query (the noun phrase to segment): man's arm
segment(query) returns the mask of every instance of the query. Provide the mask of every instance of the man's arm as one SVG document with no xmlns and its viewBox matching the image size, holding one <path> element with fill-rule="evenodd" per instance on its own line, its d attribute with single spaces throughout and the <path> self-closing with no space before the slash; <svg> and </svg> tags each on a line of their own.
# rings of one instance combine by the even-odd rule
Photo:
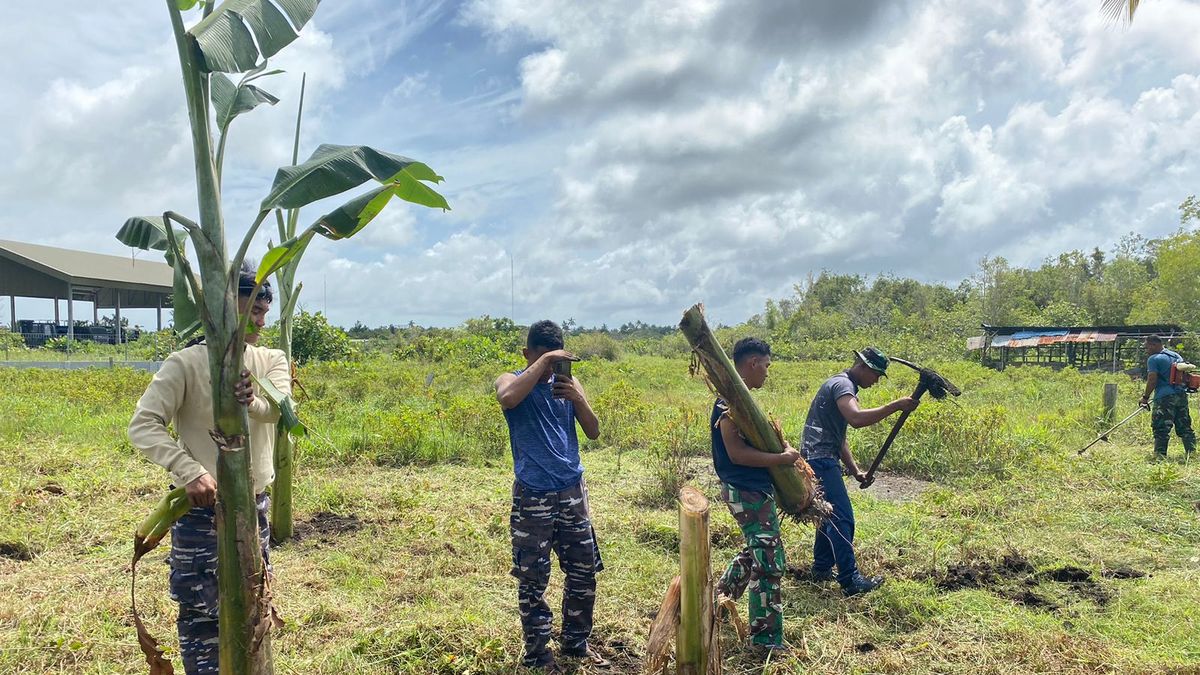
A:
<svg viewBox="0 0 1200 675">
<path fill-rule="evenodd" d="M 848 440 L 844 439 L 840 452 L 840 457 L 846 473 L 862 483 L 866 478 L 866 474 L 858 467 L 849 447 Z"/>
<path fill-rule="evenodd" d="M 265 397 L 256 395 L 250 382 L 245 381 L 249 378 L 249 371 L 243 371 L 244 383 L 251 386 L 242 388 L 241 383 L 235 388 L 235 395 L 239 395 L 239 401 L 244 401 L 247 406 L 249 416 L 258 421 L 269 423 L 277 423 L 280 417 L 280 412 Z M 268 371 L 258 378 L 267 380 L 284 395 L 291 395 L 291 373 L 286 357 L 281 350 L 270 350 Z"/>
<path fill-rule="evenodd" d="M 861 428 L 875 424 L 897 411 L 909 411 L 914 410 L 920 402 L 910 397 L 902 397 L 877 408 L 865 409 L 860 409 L 857 398 L 849 393 L 840 397 L 837 401 L 838 409 L 849 425 L 855 428 Z"/>
<path fill-rule="evenodd" d="M 533 389 L 536 384 L 544 378 L 547 372 L 555 362 L 562 360 L 575 360 L 573 356 L 564 350 L 555 350 L 546 353 L 528 367 L 519 376 L 508 373 L 503 374 L 495 381 L 496 397 L 503 409 L 512 409 L 521 403 Z"/>
<path fill-rule="evenodd" d="M 210 506 L 215 500 L 216 482 L 206 471 L 169 433 L 167 426 L 175 417 L 183 401 L 186 390 L 185 369 L 178 355 L 172 355 L 163 364 L 139 400 L 128 428 L 129 442 L 151 460 L 172 474 L 176 484 L 184 486 L 192 506 Z"/>
<path fill-rule="evenodd" d="M 555 396 L 563 398 L 572 402 L 575 418 L 579 423 L 586 437 L 592 440 L 596 440 L 600 433 L 599 420 L 590 407 L 584 389 L 576 378 L 562 381 L 556 381 L 553 386 Z"/>
<path fill-rule="evenodd" d="M 1140 401 L 1140 405 L 1147 406 L 1149 402 L 1150 398 L 1157 387 L 1159 375 L 1156 371 L 1152 370 L 1151 371 L 1148 365 L 1147 372 L 1147 383 L 1142 397 Z"/>
<path fill-rule="evenodd" d="M 724 415 L 718 423 L 719 428 L 728 456 L 732 462 L 739 465 L 759 468 L 794 464 L 800 457 L 800 453 L 785 442 L 785 448 L 783 453 L 772 453 L 759 450 L 747 444 L 738 431 L 736 426 L 728 415 Z"/>
</svg>

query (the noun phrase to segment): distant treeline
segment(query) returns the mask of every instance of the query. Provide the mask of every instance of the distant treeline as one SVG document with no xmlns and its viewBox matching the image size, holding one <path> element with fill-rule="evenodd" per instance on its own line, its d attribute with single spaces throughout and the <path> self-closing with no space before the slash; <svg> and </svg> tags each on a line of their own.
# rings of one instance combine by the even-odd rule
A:
<svg viewBox="0 0 1200 675">
<path fill-rule="evenodd" d="M 784 358 L 845 359 L 850 348 L 870 344 L 915 358 L 962 356 L 966 337 L 980 334 L 980 324 L 1078 326 L 1140 324 L 1177 324 L 1192 332 L 1200 330 L 1200 228 L 1200 202 L 1191 196 L 1180 206 L 1182 227 L 1170 236 L 1152 240 L 1131 232 L 1111 250 L 1071 251 L 1047 258 L 1036 268 L 1015 267 L 1002 257 L 984 257 L 976 273 L 954 287 L 883 275 L 876 277 L 823 271 L 796 284 L 790 297 L 767 300 L 764 310 L 740 325 L 717 330 L 722 340 L 731 343 L 742 335 L 755 334 L 771 340 L 774 350 Z M 431 359 L 460 358 L 475 362 L 519 350 L 524 330 L 509 320 L 484 317 L 469 320 L 458 328 L 424 328 L 413 324 L 370 328 L 358 322 L 346 333 L 375 347 L 391 348 L 400 356 Z M 568 347 L 600 358 L 616 358 L 622 353 L 686 355 L 687 347 L 673 325 L 658 326 L 637 322 L 616 326 L 583 327 L 570 318 L 561 321 L 568 334 Z"/>
</svg>

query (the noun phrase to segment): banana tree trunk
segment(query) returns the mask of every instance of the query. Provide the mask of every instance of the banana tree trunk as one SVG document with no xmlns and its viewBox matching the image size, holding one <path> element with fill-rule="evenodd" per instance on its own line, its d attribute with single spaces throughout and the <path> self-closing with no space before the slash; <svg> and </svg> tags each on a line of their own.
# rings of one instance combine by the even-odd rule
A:
<svg viewBox="0 0 1200 675">
<path fill-rule="evenodd" d="M 272 487 L 271 531 L 273 542 L 284 542 L 294 535 L 293 497 L 294 442 L 290 432 L 281 425 L 278 429 L 274 453 L 274 469 L 275 477 Z M 300 260 L 298 256 L 277 274 L 279 285 L 281 313 L 278 347 L 284 352 L 289 368 L 293 367 L 292 354 L 292 322 L 298 289 L 295 284 L 295 277 Z M 297 164 L 306 84 L 306 73 L 302 78 L 294 135 L 292 165 Z M 299 210 L 290 209 L 285 222 L 278 212 L 280 241 L 287 241 L 295 237 Z"/>
<path fill-rule="evenodd" d="M 214 419 L 213 437 L 219 448 L 216 482 L 218 486 L 215 523 L 218 541 L 220 672 L 224 675 L 261 675 L 273 672 L 269 631 L 271 615 L 259 535 L 256 504 L 250 469 L 248 419 L 247 408 L 239 403 L 232 392 L 242 367 L 243 345 L 239 337 L 236 275 L 229 273 L 218 176 L 213 158 L 210 126 L 208 81 L 196 61 L 198 53 L 188 41 L 176 0 L 166 0 L 178 49 L 192 135 L 201 235 L 194 238 L 203 291 L 203 316 L 211 375 Z"/>
<path fill-rule="evenodd" d="M 680 618 L 676 643 L 676 675 L 718 675 L 721 671 L 720 650 L 716 635 L 709 527 L 709 502 L 699 491 L 688 485 L 680 491 L 680 594 Z"/>
<path fill-rule="evenodd" d="M 293 486 L 294 442 L 289 430 L 282 424 L 277 427 L 277 433 L 274 451 L 274 478 L 271 497 L 271 535 L 274 542 L 282 542 L 291 538 L 294 532 L 293 509 Z M 284 352 L 289 368 L 292 361 L 291 337 L 292 319 L 290 312 L 280 316 L 279 348 Z M 281 306 L 286 308 L 291 305 L 289 300 L 292 289 L 284 283 L 280 289 Z"/>
<path fill-rule="evenodd" d="M 702 304 L 697 304 L 685 312 L 679 326 L 693 350 L 693 375 L 702 368 L 704 378 L 711 388 L 727 403 L 732 421 L 751 446 L 764 452 L 783 453 L 784 443 L 781 430 L 778 424 L 767 417 L 755 402 L 743 380 L 706 323 Z M 829 515 L 832 508 L 822 497 L 814 474 L 805 461 L 801 460 L 794 465 L 769 467 L 780 510 L 795 520 L 813 522 Z"/>
</svg>

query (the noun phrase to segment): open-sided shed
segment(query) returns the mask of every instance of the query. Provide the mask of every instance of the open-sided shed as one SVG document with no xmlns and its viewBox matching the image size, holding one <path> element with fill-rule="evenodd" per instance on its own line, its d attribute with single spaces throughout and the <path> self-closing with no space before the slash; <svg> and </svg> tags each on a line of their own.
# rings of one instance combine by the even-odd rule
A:
<svg viewBox="0 0 1200 675">
<path fill-rule="evenodd" d="M 1073 327 L 1037 326 L 991 326 L 982 323 L 983 335 L 967 339 L 967 349 L 980 354 L 981 363 L 1000 369 L 1010 365 L 1028 364 L 1055 367 L 1074 367 L 1080 369 L 1101 369 L 1115 371 L 1139 365 L 1144 361 L 1143 342 L 1147 336 L 1158 335 L 1168 341 L 1182 338 L 1186 332 L 1178 325 L 1144 325 Z"/>
<path fill-rule="evenodd" d="M 55 299 L 55 324 L 59 323 L 59 300 L 67 300 L 67 336 L 74 339 L 75 320 L 73 302 L 77 300 L 93 303 L 93 321 L 99 324 L 99 310 L 111 308 L 115 310 L 116 326 L 120 326 L 121 309 L 157 309 L 158 329 L 162 329 L 162 307 L 169 307 L 172 290 L 172 269 L 163 262 L 100 254 L 19 242 L 0 240 L 0 296 L 9 295 L 13 331 L 17 333 L 16 297 Z M 116 334 L 117 342 L 122 341 L 119 329 Z"/>
</svg>

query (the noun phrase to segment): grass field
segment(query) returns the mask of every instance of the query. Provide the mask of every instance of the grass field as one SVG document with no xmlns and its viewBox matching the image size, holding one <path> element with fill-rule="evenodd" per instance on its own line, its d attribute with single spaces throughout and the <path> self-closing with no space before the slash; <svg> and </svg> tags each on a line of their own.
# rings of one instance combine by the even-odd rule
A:
<svg viewBox="0 0 1200 675">
<path fill-rule="evenodd" d="M 762 665 L 724 629 L 728 672 L 901 673 L 1200 673 L 1200 467 L 1182 465 L 1177 441 L 1170 462 L 1150 464 L 1148 418 L 1140 418 L 1080 458 L 1074 451 L 1096 433 L 1102 385 L 1110 376 L 1016 368 L 1000 374 L 967 363 L 936 366 L 966 391 L 957 404 L 928 404 L 915 413 L 885 468 L 932 483 L 899 501 L 853 490 L 861 566 L 889 579 L 878 592 L 845 601 L 834 588 L 787 579 L 784 586 L 786 640 L 796 648 L 794 660 Z M 506 523 L 512 469 L 502 417 L 490 394 L 491 381 L 507 364 L 459 369 L 381 359 L 313 366 L 300 374 L 309 395 L 301 412 L 320 435 L 301 444 L 297 488 L 298 539 L 272 551 L 277 599 L 288 624 L 275 640 L 279 673 L 516 673 L 521 649 Z M 0 673 L 144 673 L 128 611 L 130 539 L 134 527 L 166 487 L 167 475 L 130 448 L 123 430 L 149 375 L 118 368 L 89 371 L 0 371 L 0 515 Z M 672 492 L 686 480 L 716 499 L 706 432 L 710 396 L 702 384 L 687 378 L 687 361 L 634 356 L 618 362 L 585 362 L 576 369 L 601 417 L 603 432 L 584 457 L 606 569 L 600 576 L 595 644 L 614 659 L 613 673 L 639 672 L 648 624 L 678 563 Z M 759 401 L 778 417 L 795 445 L 813 392 L 837 363 L 777 363 Z M 144 619 L 166 644 L 174 645 L 174 606 L 166 596 L 166 545 L 143 559 L 138 582 Z M 723 565 L 742 544 L 731 516 L 713 504 L 714 565 Z M 784 525 L 788 564 L 807 567 L 813 533 L 807 526 Z M 896 371 L 894 381 L 863 393 L 864 405 L 878 404 L 912 388 L 916 376 Z M 856 455 L 866 463 L 886 432 L 883 427 L 851 432 Z M 1122 410 L 1132 410 L 1139 384 L 1121 380 Z M 549 597 L 557 604 L 561 575 L 555 570 Z"/>
</svg>

